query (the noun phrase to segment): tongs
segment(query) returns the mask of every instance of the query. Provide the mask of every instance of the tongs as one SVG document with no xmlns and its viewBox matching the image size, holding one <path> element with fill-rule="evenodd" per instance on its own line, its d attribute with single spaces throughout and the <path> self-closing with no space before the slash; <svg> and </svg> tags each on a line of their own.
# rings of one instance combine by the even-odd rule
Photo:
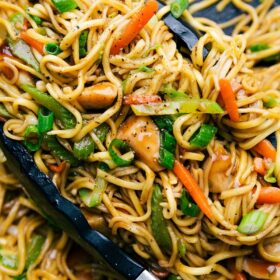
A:
<svg viewBox="0 0 280 280">
<path fill-rule="evenodd" d="M 7 159 L 7 164 L 10 169 L 17 177 L 24 187 L 27 193 L 36 204 L 44 216 L 50 221 L 58 226 L 63 230 L 74 240 L 92 255 L 102 260 L 109 265 L 120 275 L 119 279 L 124 278 L 130 280 L 153 280 L 157 278 L 137 262 L 130 257 L 115 244 L 99 232 L 91 228 L 79 208 L 68 200 L 62 197 L 50 178 L 40 171 L 37 167 L 28 151 L 18 142 L 10 139 L 6 137 L 3 131 L 3 124 L 0 124 L 0 146 L 4 153 Z M 177 43 L 190 51 L 198 41 L 199 35 L 196 31 L 183 21 L 176 19 L 169 13 L 163 19 L 165 23 L 173 33 Z M 232 17 L 238 15 L 239 11 L 230 5 L 222 14 L 217 13 L 213 6 L 199 13 L 199 16 L 210 17 L 219 22 L 226 21 L 229 13 Z M 204 56 L 207 56 L 209 50 L 205 49 Z M 164 4 L 158 1 L 160 9 Z M 280 0 L 276 1 L 280 5 Z"/>
</svg>

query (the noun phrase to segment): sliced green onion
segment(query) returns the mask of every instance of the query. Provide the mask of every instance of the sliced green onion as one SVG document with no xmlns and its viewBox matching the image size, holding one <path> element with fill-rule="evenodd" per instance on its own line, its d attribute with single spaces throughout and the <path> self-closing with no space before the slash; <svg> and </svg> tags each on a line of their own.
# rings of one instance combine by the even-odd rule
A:
<svg viewBox="0 0 280 280">
<path fill-rule="evenodd" d="M 173 275 L 169 275 L 167 279 L 168 280 L 182 280 L 182 279 L 179 275 L 175 275 L 171 274 Z"/>
<path fill-rule="evenodd" d="M 94 143 L 91 137 L 90 136 L 86 136 L 78 142 L 74 144 L 73 151 L 74 156 L 80 160 L 86 160 L 89 156 L 94 150 Z"/>
<path fill-rule="evenodd" d="M 183 92 L 175 90 L 171 85 L 166 85 L 163 89 L 163 93 L 164 93 L 168 100 L 173 101 L 187 101 L 191 98 L 188 95 Z"/>
<path fill-rule="evenodd" d="M 241 221 L 239 227 L 238 225 L 237 231 L 243 234 L 253 234 L 259 232 L 262 228 L 266 220 L 268 215 L 264 212 L 259 210 L 254 210 L 243 216 L 243 217 Z"/>
<path fill-rule="evenodd" d="M 17 255 L 13 254 L 6 254 L 4 250 L 0 250 L 0 262 L 4 267 L 15 270 L 18 266 L 18 260 Z"/>
<path fill-rule="evenodd" d="M 173 128 L 174 120 L 175 122 L 174 116 L 170 116 L 165 115 L 161 116 L 155 116 L 152 118 L 153 120 L 160 130 L 165 130 L 169 132 L 171 134 L 173 134 Z"/>
<path fill-rule="evenodd" d="M 42 136 L 40 132 L 39 131 L 38 127 L 34 125 L 31 125 L 27 127 L 24 134 L 24 144 L 30 151 L 34 152 L 40 149 L 42 141 Z"/>
<path fill-rule="evenodd" d="M 269 46 L 267 44 L 259 43 L 257 44 L 255 44 L 250 47 L 250 50 L 253 52 L 257 52 L 269 49 Z"/>
<path fill-rule="evenodd" d="M 98 127 L 94 129 L 94 132 L 99 139 L 102 143 L 105 141 L 106 137 L 110 130 L 110 128 L 108 124 L 106 123 L 102 123 L 102 124 L 98 126 Z"/>
<path fill-rule="evenodd" d="M 87 30 L 83 31 L 80 35 L 79 40 L 79 54 L 80 58 L 82 58 L 86 56 L 87 52 L 87 43 L 89 31 Z"/>
<path fill-rule="evenodd" d="M 278 180 L 274 177 L 274 173 L 276 165 L 274 163 L 272 164 L 271 164 L 270 168 L 269 168 L 264 176 L 264 180 L 269 183 L 276 183 L 277 181 Z"/>
<path fill-rule="evenodd" d="M 171 3 L 171 8 L 170 6 L 171 13 L 175 18 L 179 18 L 187 8 L 189 3 L 189 1 L 187 0 L 176 0 Z"/>
<path fill-rule="evenodd" d="M 57 10 L 61 13 L 67 12 L 72 10 L 78 7 L 75 1 L 73 0 L 52 0 L 53 3 Z"/>
<path fill-rule="evenodd" d="M 28 245 L 27 257 L 26 261 L 25 268 L 28 269 L 30 265 L 31 265 L 36 261 L 40 254 L 44 243 L 45 243 L 45 237 L 41 235 L 34 235 L 31 240 L 31 241 Z"/>
<path fill-rule="evenodd" d="M 161 148 L 160 147 L 159 155 L 159 159 L 158 161 L 160 165 L 170 170 L 172 170 L 174 166 L 175 158 L 173 154 L 165 149 Z"/>
<path fill-rule="evenodd" d="M 175 153 L 176 145 L 176 139 L 171 134 L 166 131 L 161 131 L 160 134 L 160 146 L 164 149 L 168 151 L 173 154 Z"/>
<path fill-rule="evenodd" d="M 45 45 L 45 50 L 47 54 L 55 55 L 59 55 L 57 54 L 61 53 L 61 50 L 58 44 L 53 43 L 49 43 Z"/>
<path fill-rule="evenodd" d="M 46 108 L 45 107 L 41 107 L 39 110 L 38 115 L 38 128 L 40 133 L 48 132 L 48 131 L 52 130 L 54 121 L 54 113 Z"/>
<path fill-rule="evenodd" d="M 48 150 L 51 151 L 49 152 L 63 161 L 66 161 L 70 163 L 71 165 L 76 166 L 78 165 L 78 161 L 71 152 L 66 149 L 65 147 L 60 144 L 54 135 L 50 135 L 46 134 L 43 137 L 43 147 Z"/>
<path fill-rule="evenodd" d="M 218 130 L 215 126 L 207 124 L 203 124 L 200 128 L 198 132 L 195 134 L 193 136 L 190 140 L 190 145 L 193 147 L 199 148 L 203 148 L 207 146 L 211 141 L 214 137 Z"/>
<path fill-rule="evenodd" d="M 76 124 L 76 120 L 72 113 L 70 112 L 64 107 L 55 99 L 51 96 L 43 92 L 42 92 L 35 87 L 29 84 L 21 84 L 20 87 L 25 91 L 31 95 L 31 96 L 36 102 L 45 107 L 54 113 L 55 118 L 59 120 L 64 128 L 69 129 L 74 128 Z"/>
<path fill-rule="evenodd" d="M 151 73 L 155 71 L 155 70 L 149 67 L 146 66 L 143 66 L 139 67 L 137 70 L 136 68 L 136 72 L 142 72 Z"/>
<path fill-rule="evenodd" d="M 132 162 L 134 158 L 134 154 L 133 157 L 131 160 L 126 160 L 121 157 L 115 150 L 115 149 L 119 149 L 122 151 L 128 152 L 132 152 L 132 150 L 128 143 L 119 139 L 116 139 L 116 138 L 112 140 L 109 147 L 109 153 L 112 159 L 117 166 L 129 166 Z"/>
<path fill-rule="evenodd" d="M 269 96 L 267 97 L 266 97 L 263 99 L 264 105 L 266 108 L 272 108 L 277 106 L 279 102 L 278 101 L 276 98 Z"/>
<path fill-rule="evenodd" d="M 131 105 L 131 107 L 135 115 L 140 116 L 168 115 L 173 115 L 185 113 L 200 113 L 217 114 L 221 114 L 225 111 L 215 102 L 210 100 L 204 99 L 190 99 L 186 101 L 179 101 L 167 102 L 147 104 Z"/>
<path fill-rule="evenodd" d="M 183 213 L 188 216 L 194 217 L 198 216 L 200 212 L 200 208 L 193 202 L 191 198 L 188 194 L 185 189 L 183 189 L 182 194 L 180 200 L 180 208 Z"/>
<path fill-rule="evenodd" d="M 179 255 L 180 257 L 184 257 L 186 253 L 186 248 L 187 250 L 186 245 L 186 243 L 181 239 L 179 239 L 178 245 Z"/>
<path fill-rule="evenodd" d="M 87 207 L 91 208 L 100 205 L 102 201 L 102 196 L 106 189 L 108 184 L 108 182 L 102 178 L 97 175 L 95 181 L 95 185 L 93 191 L 92 191 L 88 189 L 80 189 L 79 194 L 81 199 Z M 98 175 L 98 169 L 100 169 L 104 171 L 108 171 L 109 167 L 104 163 L 99 163 L 97 171 Z"/>
<path fill-rule="evenodd" d="M 43 20 L 39 17 L 35 15 L 30 15 L 30 16 L 34 21 L 37 25 L 41 25 L 43 22 Z"/>
</svg>

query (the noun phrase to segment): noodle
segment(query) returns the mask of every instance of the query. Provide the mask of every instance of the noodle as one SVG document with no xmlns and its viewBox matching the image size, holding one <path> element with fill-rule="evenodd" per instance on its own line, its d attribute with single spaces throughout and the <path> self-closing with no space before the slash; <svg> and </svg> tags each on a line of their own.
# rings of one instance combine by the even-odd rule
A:
<svg viewBox="0 0 280 280">
<path fill-rule="evenodd" d="M 49 176 L 62 195 L 81 208 L 91 226 L 107 235 L 122 247 L 127 246 L 146 261 L 147 266 L 159 279 L 174 275 L 184 279 L 238 279 L 236 274 L 243 272 L 255 279 L 280 279 L 279 254 L 280 218 L 280 201 L 260 201 L 266 188 L 277 189 L 280 185 L 280 84 L 279 80 L 280 58 L 280 8 L 273 6 L 274 0 L 261 1 L 255 8 L 243 0 L 214 0 L 190 1 L 190 7 L 183 12 L 183 18 L 202 34 L 189 56 L 185 57 L 178 50 L 172 34 L 161 19 L 171 8 L 169 4 L 156 13 L 129 44 L 116 54 L 111 53 L 123 31 L 142 10 L 146 1 L 92 0 L 76 0 L 77 7 L 61 13 L 51 0 L 41 0 L 34 5 L 26 0 L 16 1 L 0 1 L 0 116 L 5 120 L 4 133 L 10 138 L 24 143 L 32 152 L 35 163 L 41 171 Z M 7 169 L 4 157 L 0 164 L 0 279 L 12 279 L 62 279 L 117 279 L 113 272 L 88 256 L 79 260 L 79 254 L 84 254 L 66 235 L 47 223 L 39 209 L 25 195 L 19 182 Z M 176 147 L 170 156 L 185 166 L 201 193 L 211 213 L 211 218 L 173 167 L 165 169 L 170 162 L 162 161 L 163 137 L 164 133 L 174 139 Z M 189 112 L 178 111 L 170 117 L 168 126 L 161 128 L 154 115 L 170 115 L 159 112 L 137 116 L 136 109 L 158 104 L 158 100 L 167 104 L 172 109 L 172 102 L 191 104 L 191 100 L 199 100 L 199 108 Z M 214 4 L 220 13 L 232 3 L 242 14 L 221 24 L 195 15 Z M 222 80 L 229 83 L 235 99 L 238 122 L 232 116 L 227 101 L 223 96 Z M 267 156 L 257 148 L 272 134 L 276 135 L 275 159 Z M 54 121 L 48 130 L 40 132 L 40 114 L 43 107 L 54 115 Z M 194 144 L 205 125 L 218 131 L 204 146 Z M 252 213 L 260 213 L 265 217 L 261 226 L 254 231 L 257 221 L 242 229 L 242 225 Z M 29 54 L 17 52 L 12 45 L 19 42 L 31 50 Z M 204 112 L 208 104 L 224 108 L 222 113 Z M 40 249 L 30 261 L 31 242 L 38 242 Z M 32 133 L 29 140 L 27 131 L 30 127 L 39 129 L 36 143 Z M 16 12 L 22 17 L 23 27 L 11 20 Z M 259 265 L 268 267 L 261 276 L 253 269 Z M 199 208 L 197 214 L 185 214 L 191 206 Z M 47 46 L 57 47 L 57 54 L 47 50 Z M 232 34 L 227 36 L 224 30 L 229 27 L 233 28 Z M 255 165 L 258 160 L 262 163 L 263 172 Z M 203 50 L 211 46 L 206 58 Z M 160 195 L 156 198 L 156 188 L 160 188 Z M 118 139 L 122 146 L 112 145 Z M 39 148 L 31 150 L 39 142 Z"/>
</svg>

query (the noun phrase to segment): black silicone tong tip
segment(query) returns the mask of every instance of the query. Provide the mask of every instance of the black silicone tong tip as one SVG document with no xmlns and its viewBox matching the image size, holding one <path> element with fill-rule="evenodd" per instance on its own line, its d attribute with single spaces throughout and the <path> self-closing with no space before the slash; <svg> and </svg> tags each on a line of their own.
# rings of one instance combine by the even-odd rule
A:
<svg viewBox="0 0 280 280">
<path fill-rule="evenodd" d="M 92 255 L 108 264 L 120 275 L 118 279 L 139 280 L 157 279 L 140 265 L 123 252 L 119 247 L 96 230 L 91 229 L 85 218 L 78 207 L 60 195 L 57 189 L 48 176 L 47 176 L 39 170 L 34 162 L 32 157 L 29 153 L 19 142 L 12 140 L 5 136 L 2 123 L 0 123 L 0 146 L 7 159 L 7 164 L 9 168 L 16 176 L 22 184 L 28 194 L 42 212 L 45 217 L 53 224 L 64 230 L 68 235 Z"/>
</svg>

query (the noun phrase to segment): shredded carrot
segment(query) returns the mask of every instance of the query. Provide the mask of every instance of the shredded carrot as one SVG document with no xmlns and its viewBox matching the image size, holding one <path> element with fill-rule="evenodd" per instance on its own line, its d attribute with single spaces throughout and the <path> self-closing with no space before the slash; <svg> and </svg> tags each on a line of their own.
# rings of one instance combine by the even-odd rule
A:
<svg viewBox="0 0 280 280">
<path fill-rule="evenodd" d="M 255 157 L 254 160 L 254 169 L 257 173 L 261 175 L 265 175 L 266 173 L 266 169 L 265 164 L 263 159 L 259 157 Z"/>
<path fill-rule="evenodd" d="M 238 108 L 234 92 L 232 88 L 231 84 L 228 80 L 224 79 L 221 79 L 219 82 L 221 96 L 225 105 L 226 110 L 228 113 L 231 120 L 235 122 L 238 122 L 240 118 L 238 111 Z"/>
<path fill-rule="evenodd" d="M 205 195 L 194 178 L 193 177 L 189 170 L 184 167 L 179 161 L 175 160 L 173 171 L 188 191 L 190 195 L 204 214 L 210 219 L 213 219 L 213 215 L 209 204 Z"/>
<path fill-rule="evenodd" d="M 129 95 L 124 97 L 124 104 L 127 105 L 139 104 L 156 103 L 161 103 L 162 101 L 162 99 L 157 95 Z"/>
<path fill-rule="evenodd" d="M 66 166 L 66 162 L 64 160 L 61 164 L 57 165 L 49 165 L 50 170 L 54 172 L 59 173 L 63 172 L 63 170 L 64 170 Z"/>
<path fill-rule="evenodd" d="M 110 53 L 114 55 L 118 54 L 122 48 L 124 48 L 130 44 L 156 12 L 158 8 L 158 3 L 154 0 L 149 0 L 139 12 L 133 16 L 122 32 L 121 36 L 114 41 L 112 45 L 112 47 Z"/>
<path fill-rule="evenodd" d="M 260 193 L 258 197 L 257 202 L 259 204 L 271 204 L 280 203 L 280 189 L 276 187 L 273 187 L 270 186 L 266 187 L 262 187 L 260 191 Z"/>
<path fill-rule="evenodd" d="M 253 150 L 261 155 L 266 158 L 270 158 L 274 163 L 276 159 L 276 150 L 269 140 L 265 139 L 260 142 L 255 146 L 252 148 Z"/>
<path fill-rule="evenodd" d="M 28 35 L 27 32 L 21 32 L 20 35 L 21 39 L 23 40 L 32 47 L 42 54 L 44 53 L 44 45 L 43 43 L 36 40 Z"/>
</svg>

